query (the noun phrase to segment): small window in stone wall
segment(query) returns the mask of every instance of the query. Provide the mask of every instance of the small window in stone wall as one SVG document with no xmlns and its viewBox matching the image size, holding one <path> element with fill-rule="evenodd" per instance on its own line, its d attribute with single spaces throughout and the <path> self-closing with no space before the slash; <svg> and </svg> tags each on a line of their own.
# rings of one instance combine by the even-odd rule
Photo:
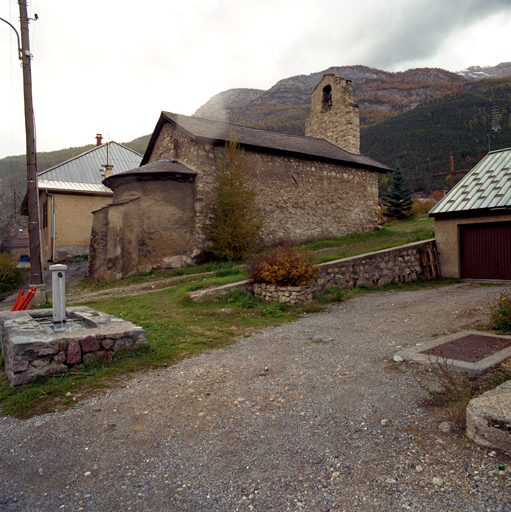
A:
<svg viewBox="0 0 511 512">
<path fill-rule="evenodd" d="M 322 110 L 322 112 L 327 112 L 331 110 L 332 108 L 332 89 L 330 85 L 326 85 L 323 89 Z"/>
</svg>

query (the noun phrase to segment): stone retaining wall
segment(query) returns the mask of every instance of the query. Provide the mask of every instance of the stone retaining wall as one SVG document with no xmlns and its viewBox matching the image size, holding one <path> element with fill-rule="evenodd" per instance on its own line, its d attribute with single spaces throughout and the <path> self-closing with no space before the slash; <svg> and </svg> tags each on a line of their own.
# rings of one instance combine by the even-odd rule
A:
<svg viewBox="0 0 511 512">
<path fill-rule="evenodd" d="M 321 272 L 316 284 L 322 289 L 330 285 L 336 285 L 342 288 L 351 288 L 362 285 L 371 286 L 380 286 L 391 283 L 400 283 L 416 280 L 423 272 L 420 256 L 420 251 L 425 248 L 432 248 L 435 244 L 435 239 L 425 240 L 393 248 L 325 263 L 320 265 Z"/>
<path fill-rule="evenodd" d="M 252 287 L 252 292 L 256 295 L 260 296 L 264 301 L 277 301 L 281 303 L 297 304 L 300 303 L 308 303 L 312 302 L 314 294 L 318 292 L 319 288 L 316 283 L 306 286 L 294 286 L 282 287 L 266 283 L 254 283 Z"/>
<path fill-rule="evenodd" d="M 307 287 L 281 287 L 265 283 L 257 284 L 251 284 L 248 280 L 219 287 L 196 291 L 190 294 L 193 300 L 198 300 L 205 297 L 216 299 L 226 295 L 234 288 L 239 287 L 260 296 L 263 300 L 294 304 L 311 302 L 314 295 L 331 286 L 336 286 L 347 289 L 362 285 L 371 286 L 379 286 L 391 283 L 409 282 L 418 279 L 423 273 L 420 256 L 421 249 L 435 247 L 435 239 L 430 239 L 425 241 L 417 242 L 401 246 L 334 261 L 318 265 L 320 273 L 317 279 Z"/>
</svg>

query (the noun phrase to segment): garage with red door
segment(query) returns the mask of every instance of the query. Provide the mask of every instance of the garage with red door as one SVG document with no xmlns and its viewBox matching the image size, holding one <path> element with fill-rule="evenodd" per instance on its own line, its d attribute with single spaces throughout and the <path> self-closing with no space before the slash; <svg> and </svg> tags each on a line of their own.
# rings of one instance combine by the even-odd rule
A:
<svg viewBox="0 0 511 512">
<path fill-rule="evenodd" d="M 468 224 L 459 226 L 460 261 L 462 278 L 511 280 L 511 222 L 496 222 L 494 223 Z"/>
<path fill-rule="evenodd" d="M 435 233 L 441 277 L 455 278 L 501 280 L 511 280 L 511 148 L 489 152 L 429 213 L 435 220 Z"/>
</svg>

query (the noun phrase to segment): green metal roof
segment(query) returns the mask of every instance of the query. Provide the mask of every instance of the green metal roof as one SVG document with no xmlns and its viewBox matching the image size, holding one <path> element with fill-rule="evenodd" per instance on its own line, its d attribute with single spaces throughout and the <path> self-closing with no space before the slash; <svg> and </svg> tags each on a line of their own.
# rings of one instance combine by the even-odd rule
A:
<svg viewBox="0 0 511 512">
<path fill-rule="evenodd" d="M 479 210 L 511 208 L 511 148 L 489 152 L 428 214 L 432 216 L 440 214 Z"/>
</svg>

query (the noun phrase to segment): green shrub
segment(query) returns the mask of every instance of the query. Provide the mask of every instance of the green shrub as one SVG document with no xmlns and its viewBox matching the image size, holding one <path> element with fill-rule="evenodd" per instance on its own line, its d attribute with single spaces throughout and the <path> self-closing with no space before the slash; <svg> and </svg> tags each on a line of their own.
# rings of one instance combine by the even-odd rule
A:
<svg viewBox="0 0 511 512">
<path fill-rule="evenodd" d="M 511 290 L 507 290 L 505 293 L 499 296 L 497 305 L 490 306 L 490 313 L 491 327 L 502 332 L 511 332 Z"/>
<path fill-rule="evenodd" d="M 234 288 L 229 294 L 226 299 L 227 303 L 238 306 L 244 309 L 252 309 L 258 307 L 261 303 L 261 299 L 250 293 L 244 291 L 238 288 Z"/>
<path fill-rule="evenodd" d="M 345 300 L 348 296 L 348 292 L 338 286 L 334 285 L 331 286 L 316 297 L 316 300 L 321 303 L 338 302 Z"/>
<path fill-rule="evenodd" d="M 276 318 L 284 316 L 283 306 L 279 303 L 275 302 L 270 302 L 264 306 L 263 313 L 265 316 L 269 316 L 276 317 Z"/>
<path fill-rule="evenodd" d="M 268 283 L 280 286 L 305 286 L 318 276 L 319 270 L 310 257 L 309 253 L 290 245 L 285 245 L 257 255 L 250 259 L 248 263 L 249 267 L 249 278 L 255 283 Z"/>
<path fill-rule="evenodd" d="M 23 283 L 23 272 L 16 267 L 17 263 L 9 253 L 0 253 L 0 296 L 8 294 Z"/>
<path fill-rule="evenodd" d="M 417 202 L 413 202 L 410 212 L 412 215 L 416 215 L 427 214 L 432 209 L 435 204 L 432 200 L 427 200 L 421 203 Z"/>
</svg>

